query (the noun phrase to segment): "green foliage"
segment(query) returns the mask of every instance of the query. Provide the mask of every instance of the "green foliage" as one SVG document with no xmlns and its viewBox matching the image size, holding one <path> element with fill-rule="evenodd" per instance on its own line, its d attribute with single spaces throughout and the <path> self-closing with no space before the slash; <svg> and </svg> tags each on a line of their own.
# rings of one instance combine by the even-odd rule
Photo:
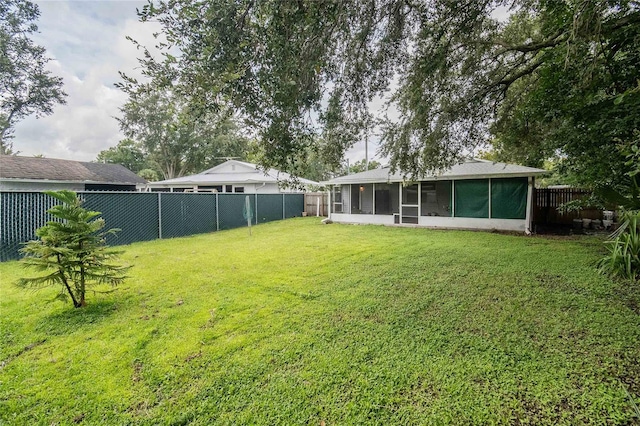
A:
<svg viewBox="0 0 640 426">
<path fill-rule="evenodd" d="M 349 173 L 352 174 L 363 172 L 368 170 L 372 170 L 382 168 L 382 164 L 377 161 L 373 160 L 369 161 L 368 163 L 364 160 L 357 161 L 349 166 Z"/>
<path fill-rule="evenodd" d="M 55 103 L 64 104 L 66 94 L 62 89 L 62 78 L 53 76 L 46 68 L 49 61 L 44 48 L 35 44 L 29 37 L 39 29 L 35 23 L 39 16 L 38 6 L 27 0 L 1 0 L 0 5 L 0 154 L 13 154 L 11 139 L 13 130 L 17 122 L 30 115 L 42 116 L 51 114 Z"/>
<path fill-rule="evenodd" d="M 530 63 L 537 65 L 536 70 L 512 85 L 500 107 L 496 122 L 492 130 L 498 136 L 496 145 L 502 160 L 513 161 L 532 166 L 539 166 L 547 158 L 562 158 L 559 169 L 567 183 L 590 188 L 618 185 L 629 168 L 625 163 L 623 154 L 614 147 L 615 140 L 629 140 L 640 125 L 640 93 L 638 89 L 640 50 L 640 14 L 637 3 L 625 1 L 601 2 L 584 0 L 573 2 L 549 2 L 546 7 L 540 7 L 542 14 L 529 14 L 524 18 L 536 32 L 549 34 L 548 45 L 532 54 Z M 513 32 L 525 37 L 533 32 L 512 19 L 509 25 L 514 25 Z"/>
<path fill-rule="evenodd" d="M 147 86 L 142 86 L 133 91 L 129 91 L 130 98 L 121 109 L 122 116 L 119 120 L 121 128 L 126 135 L 136 141 L 129 144 L 138 158 L 138 152 L 142 155 L 140 159 L 146 168 L 157 169 L 166 180 L 192 173 L 197 173 L 221 163 L 225 157 L 245 157 L 249 140 L 242 135 L 236 123 L 230 118 L 211 113 L 200 113 L 187 104 L 180 94 L 170 90 L 152 90 Z M 126 156 L 117 158 L 118 162 L 131 158 L 128 150 Z"/>
<path fill-rule="evenodd" d="M 604 258 L 599 261 L 598 268 L 601 273 L 619 277 L 630 280 L 640 281 L 640 211 L 627 211 L 622 214 L 621 227 L 614 235 L 615 238 L 605 243 L 609 252 Z"/>
<path fill-rule="evenodd" d="M 159 180 L 159 176 L 157 172 L 155 170 L 146 168 L 148 169 L 143 169 L 138 172 L 137 175 L 150 182 L 157 181 Z"/>
<path fill-rule="evenodd" d="M 361 226 L 321 225 L 316 218 L 300 218 L 255 226 L 251 237 L 242 229 L 130 245 L 123 258 L 136 264 L 129 277 L 131 291 L 105 297 L 81 310 L 68 310 L 8 284 L 22 273 L 19 262 L 0 263 L 0 422 L 13 425 L 48 424 L 119 424 L 233 424 L 274 425 L 278 424 L 493 425 L 519 424 L 550 425 L 636 424 L 638 419 L 632 405 L 640 402 L 638 359 L 640 355 L 639 287 L 607 279 L 589 267 L 600 256 L 601 240 L 593 237 L 551 238 L 514 236 L 493 233 Z"/>
<path fill-rule="evenodd" d="M 39 239 L 27 242 L 21 251 L 25 256 L 23 264 L 47 274 L 29 278 L 21 278 L 17 285 L 22 288 L 39 288 L 47 286 L 60 286 L 60 297 L 70 296 L 75 308 L 86 306 L 85 298 L 88 287 L 102 285 L 116 286 L 124 281 L 126 268 L 110 263 L 120 252 L 106 249 L 104 237 L 108 233 L 115 233 L 117 229 L 101 232 L 105 225 L 104 219 L 98 218 L 99 212 L 89 211 L 81 207 L 81 201 L 74 192 L 70 191 L 47 192 L 45 193 L 64 203 L 47 210 L 57 220 L 51 221 L 35 232 Z"/>
<path fill-rule="evenodd" d="M 329 163 L 337 169 L 346 149 L 365 135 L 371 121 L 369 106 L 374 97 L 390 97 L 390 106 L 399 112 L 399 119 L 382 118 L 382 155 L 390 158 L 391 166 L 411 175 L 448 167 L 474 148 L 484 144 L 492 133 L 500 157 L 538 167 L 547 158 L 561 156 L 564 170 L 589 186 L 614 181 L 625 172 L 622 157 L 610 149 L 615 138 L 626 139 L 640 124 L 639 64 L 640 60 L 640 13 L 637 0 L 596 1 L 592 0 L 560 1 L 501 0 L 456 2 L 448 0 L 369 0 L 272 2 L 238 1 L 181 2 L 158 0 L 139 11 L 141 20 L 157 20 L 163 27 L 167 55 L 159 62 L 148 53 L 141 65 L 156 86 L 171 86 L 188 95 L 191 103 L 206 111 L 232 111 L 245 117 L 266 148 L 262 164 L 295 173 L 295 159 L 312 144 L 326 143 Z M 508 7 L 512 15 L 503 23 L 493 17 L 499 7 Z M 125 78 L 125 84 L 135 85 L 135 80 Z"/>
<path fill-rule="evenodd" d="M 152 168 L 152 166 L 147 159 L 145 154 L 137 143 L 131 139 L 123 139 L 114 147 L 102 151 L 96 156 L 96 162 L 120 164 L 135 173 L 137 173 L 144 169 Z"/>
</svg>

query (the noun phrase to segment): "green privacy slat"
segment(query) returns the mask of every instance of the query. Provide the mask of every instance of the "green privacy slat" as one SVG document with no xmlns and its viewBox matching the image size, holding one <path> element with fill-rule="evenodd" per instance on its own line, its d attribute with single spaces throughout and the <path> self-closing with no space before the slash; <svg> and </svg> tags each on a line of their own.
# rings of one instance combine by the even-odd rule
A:
<svg viewBox="0 0 640 426">
<path fill-rule="evenodd" d="M 95 192 L 78 193 L 84 201 L 83 206 L 91 210 L 101 212 L 106 224 L 106 229 L 119 228 L 121 231 L 114 235 L 108 235 L 106 239 L 108 245 L 122 245 L 140 241 L 146 241 L 158 238 L 158 195 L 153 193 L 123 193 L 113 192 L 109 193 Z"/>
<path fill-rule="evenodd" d="M 285 218 L 299 217 L 302 216 L 302 212 L 304 211 L 304 194 L 284 194 L 284 198 Z"/>
<path fill-rule="evenodd" d="M 283 218 L 283 211 L 286 218 L 301 216 L 304 206 L 304 194 L 216 194 L 158 193 L 96 192 L 82 192 L 78 194 L 84 201 L 84 206 L 89 209 L 101 212 L 108 229 L 115 228 L 122 229 L 115 235 L 107 235 L 108 245 L 120 245 L 156 239 L 160 236 L 159 224 L 162 228 L 162 238 L 168 238 L 202 233 L 247 226 L 246 221 L 243 216 L 245 197 L 249 196 L 252 211 L 257 212 L 253 223 L 262 223 Z M 35 238 L 35 231 L 53 218 L 45 212 L 59 202 L 46 194 L 32 192 L 0 192 L 0 261 L 12 260 L 20 258 L 19 250 L 23 243 Z M 216 213 L 216 196 L 218 200 Z"/>
<path fill-rule="evenodd" d="M 528 188 L 527 178 L 491 179 L 491 217 L 505 219 L 525 219 L 526 215 L 527 195 Z"/>
<path fill-rule="evenodd" d="M 23 245 L 23 243 L 36 238 L 35 232 L 38 228 L 43 226 L 49 221 L 54 219 L 45 212 L 56 204 L 56 200 L 49 196 L 41 193 L 19 193 L 10 192 L 6 193 L 0 193 L 0 261 L 14 260 L 20 258 L 19 250 Z"/>
<path fill-rule="evenodd" d="M 488 179 L 478 179 L 476 180 L 457 180 L 454 184 L 455 197 L 454 208 L 454 213 L 455 217 L 484 218 L 489 218 L 489 184 Z"/>
<path fill-rule="evenodd" d="M 210 232 L 216 231 L 216 194 L 161 193 L 160 196 L 162 209 L 161 214 L 162 238 L 170 238 Z"/>
<path fill-rule="evenodd" d="M 218 205 L 219 211 L 218 213 L 220 230 L 236 228 L 248 225 L 243 216 L 243 210 L 246 196 L 249 196 L 251 207 L 255 212 L 255 198 L 253 194 L 246 194 L 242 193 L 236 194 L 230 194 L 225 193 L 217 195 L 219 196 Z"/>
<path fill-rule="evenodd" d="M 257 217 L 258 223 L 263 223 L 276 220 L 281 220 L 283 217 L 283 194 L 259 194 L 257 197 L 258 213 Z"/>
</svg>

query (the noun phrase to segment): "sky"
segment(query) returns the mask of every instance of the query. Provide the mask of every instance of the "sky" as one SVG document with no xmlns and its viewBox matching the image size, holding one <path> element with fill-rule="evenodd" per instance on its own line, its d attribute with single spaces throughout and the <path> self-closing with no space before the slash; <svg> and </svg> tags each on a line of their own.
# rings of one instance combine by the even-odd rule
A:
<svg viewBox="0 0 640 426">
<path fill-rule="evenodd" d="M 144 44 L 153 45 L 153 32 L 160 28 L 157 23 L 139 23 L 135 11 L 144 5 L 145 1 L 57 1 L 35 0 L 42 13 L 38 21 L 39 33 L 33 36 L 34 42 L 46 48 L 48 56 L 53 59 L 47 66 L 53 74 L 63 78 L 67 104 L 56 106 L 52 115 L 36 119 L 31 116 L 18 123 L 15 130 L 14 149 L 27 156 L 42 154 L 47 157 L 86 161 L 94 160 L 100 151 L 116 145 L 123 138 L 115 117 L 119 115 L 119 108 L 126 100 L 126 95 L 113 85 L 120 80 L 118 71 L 136 75 L 137 59 L 139 54 L 134 45 L 124 38 L 128 35 Z"/>
<path fill-rule="evenodd" d="M 52 73 L 63 78 L 65 91 L 68 95 L 66 104 L 56 106 L 52 115 L 38 118 L 31 116 L 18 123 L 15 129 L 14 150 L 25 156 L 42 155 L 46 157 L 85 161 L 94 161 L 98 153 L 116 145 L 123 137 L 115 117 L 119 116 L 119 109 L 126 101 L 127 96 L 113 85 L 120 80 L 118 70 L 133 76 L 139 76 L 137 57 L 141 54 L 125 36 L 130 36 L 144 45 L 149 47 L 154 45 L 153 33 L 160 30 L 159 24 L 152 22 L 140 23 L 137 18 L 136 8 L 140 8 L 147 2 L 136 0 L 77 0 L 73 1 L 49 0 L 33 0 L 40 7 L 39 32 L 32 37 L 36 43 L 45 47 L 52 60 L 48 65 Z M 364 142 L 360 142 L 347 152 L 347 157 L 352 163 L 365 158 Z M 379 138 L 373 134 L 369 142 L 369 158 L 386 162 L 376 156 Z M 380 109 L 384 101 L 376 99 L 370 107 Z M 505 9 L 500 15 L 508 15 Z"/>
</svg>

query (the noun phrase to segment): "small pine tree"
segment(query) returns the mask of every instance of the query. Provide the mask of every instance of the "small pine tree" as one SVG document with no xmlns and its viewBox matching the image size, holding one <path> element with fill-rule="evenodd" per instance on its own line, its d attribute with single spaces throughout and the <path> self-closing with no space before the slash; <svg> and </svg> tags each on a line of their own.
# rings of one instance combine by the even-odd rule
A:
<svg viewBox="0 0 640 426">
<path fill-rule="evenodd" d="M 104 284 L 114 286 L 123 282 L 127 268 L 110 263 L 120 252 L 108 249 L 105 243 L 105 235 L 119 231 L 115 228 L 101 233 L 105 225 L 104 219 L 96 217 L 102 213 L 88 210 L 81 206 L 82 202 L 73 191 L 44 192 L 64 203 L 53 207 L 47 212 L 61 221 L 50 221 L 35 232 L 39 239 L 27 242 L 21 251 L 26 257 L 22 260 L 25 265 L 46 273 L 46 275 L 30 278 L 21 278 L 16 285 L 23 288 L 36 288 L 60 285 L 61 289 L 59 297 L 64 298 L 69 295 L 75 308 L 86 306 L 85 297 L 88 286 Z"/>
</svg>

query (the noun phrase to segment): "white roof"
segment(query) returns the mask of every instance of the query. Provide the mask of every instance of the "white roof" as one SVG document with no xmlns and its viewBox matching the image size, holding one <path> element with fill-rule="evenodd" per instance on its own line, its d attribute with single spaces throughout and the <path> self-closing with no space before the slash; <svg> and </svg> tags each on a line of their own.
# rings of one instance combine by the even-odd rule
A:
<svg viewBox="0 0 640 426">
<path fill-rule="evenodd" d="M 290 174 L 274 169 L 270 169 L 265 172 L 258 169 L 257 165 L 251 163 L 234 160 L 229 160 L 221 164 L 212 168 L 197 174 L 166 180 L 147 183 L 149 187 L 160 187 L 186 185 L 217 185 L 226 184 L 263 183 L 276 183 L 286 181 L 292 178 Z M 298 178 L 300 183 L 308 185 L 318 185 L 318 182 L 302 178 Z"/>
<path fill-rule="evenodd" d="M 446 179 L 454 180 L 499 177 L 521 177 L 541 175 L 549 172 L 542 169 L 478 159 L 472 159 L 456 165 L 451 168 L 439 174 L 428 174 L 414 181 L 428 181 Z M 391 168 L 386 168 L 376 169 L 354 174 L 338 177 L 322 183 L 331 185 L 348 184 L 373 183 L 401 182 L 405 181 L 401 173 L 391 173 Z"/>
</svg>

